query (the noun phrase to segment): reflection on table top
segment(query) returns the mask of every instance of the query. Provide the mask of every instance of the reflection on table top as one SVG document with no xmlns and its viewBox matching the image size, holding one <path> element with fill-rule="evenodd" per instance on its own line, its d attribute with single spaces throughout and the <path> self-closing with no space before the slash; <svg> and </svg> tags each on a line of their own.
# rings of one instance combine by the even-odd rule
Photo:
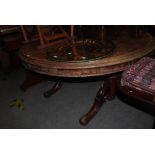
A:
<svg viewBox="0 0 155 155">
<path fill-rule="evenodd" d="M 116 45 L 115 50 L 112 54 L 107 57 L 102 58 L 98 59 L 93 59 L 86 61 L 59 61 L 51 60 L 47 59 L 46 47 L 44 48 L 38 48 L 37 46 L 37 42 L 26 43 L 21 50 L 19 54 L 20 58 L 22 59 L 23 63 L 27 68 L 36 72 L 53 76 L 68 77 L 79 77 L 96 76 L 109 74 L 119 72 L 124 70 L 127 66 L 135 61 L 140 58 L 149 54 L 155 47 L 155 41 L 153 37 L 149 34 L 147 33 L 142 33 L 141 36 L 133 38 L 129 37 L 123 37 L 118 39 L 114 41 L 115 47 Z"/>
</svg>

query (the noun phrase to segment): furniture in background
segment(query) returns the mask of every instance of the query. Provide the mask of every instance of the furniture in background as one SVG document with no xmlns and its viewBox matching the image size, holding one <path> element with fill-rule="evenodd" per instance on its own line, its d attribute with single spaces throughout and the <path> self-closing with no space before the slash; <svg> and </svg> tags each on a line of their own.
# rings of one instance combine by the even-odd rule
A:
<svg viewBox="0 0 155 155">
<path fill-rule="evenodd" d="M 71 42 L 74 43 L 75 41 L 79 36 L 79 34 L 77 37 L 77 31 L 75 34 L 75 26 L 71 25 L 70 27 L 69 25 L 69 31 L 66 31 L 66 30 L 63 26 L 59 25 L 60 26 L 50 25 L 41 25 L 43 26 L 36 25 L 38 26 L 34 26 L 31 28 L 31 32 L 30 33 L 30 29 L 28 33 L 26 26 L 21 26 L 22 33 L 25 41 L 25 43 L 29 43 L 35 40 L 37 40 L 41 43 L 37 45 L 39 47 L 37 48 L 54 47 L 58 47 L 65 44 L 65 43 L 67 44 Z M 26 91 L 26 89 L 42 81 L 43 81 L 43 77 L 36 74 L 32 72 L 28 71 L 27 72 L 26 77 L 20 87 L 23 91 Z M 49 97 L 62 87 L 62 83 L 59 81 L 55 83 L 52 88 L 44 93 L 45 98 L 46 97 Z M 97 33 L 99 34 L 95 36 L 98 39 L 103 40 L 105 37 L 105 30 L 104 26 L 100 26 L 100 29 L 97 31 L 101 33 Z M 78 26 L 78 31 L 81 35 L 81 37 L 85 37 L 83 36 L 87 34 L 82 34 L 83 28 L 84 26 Z M 75 57 L 77 57 L 78 54 L 76 52 L 75 47 L 73 51 Z M 94 38 L 94 35 L 92 35 L 93 36 Z M 29 37 L 28 35 L 29 33 Z"/>
<path fill-rule="evenodd" d="M 25 91 L 30 87 L 39 83 L 44 80 L 43 79 L 42 77 L 41 77 L 37 74 L 28 70 L 26 71 L 26 75 L 24 80 L 20 86 L 20 89 L 24 91 Z M 26 43 L 38 39 L 39 36 L 38 35 L 36 30 L 36 26 L 31 25 L 33 26 L 31 26 L 27 25 L 29 26 L 25 26 L 21 25 L 20 27 L 21 31 L 21 35 L 22 34 L 24 39 L 23 40 L 22 44 L 26 42 Z"/>
<path fill-rule="evenodd" d="M 143 58 L 132 65 L 125 71 L 124 71 L 122 75 L 121 82 L 119 80 L 117 84 L 118 91 L 120 95 L 118 96 L 120 97 L 126 102 L 131 105 L 137 108 L 154 116 L 155 116 L 155 59 L 153 58 L 147 57 L 145 57 Z M 153 128 L 155 127 L 154 125 Z"/>
<path fill-rule="evenodd" d="M 9 70 L 10 64 L 10 59 L 9 54 L 5 52 L 1 47 L 0 50 L 0 69 L 1 67 L 3 71 L 6 72 Z"/>
<path fill-rule="evenodd" d="M 23 40 L 22 35 L 20 31 L 20 26 L 16 25 L 1 25 L 0 28 L 0 52 L 1 58 L 0 63 L 2 68 L 5 72 L 9 72 L 15 68 L 19 66 L 19 60 L 17 56 L 17 52 L 18 50 L 21 46 L 22 40 Z"/>
<path fill-rule="evenodd" d="M 22 33 L 25 41 L 23 44 L 31 44 L 31 42 L 33 42 L 37 40 L 39 43 L 37 47 L 40 48 L 48 47 L 51 46 L 51 47 L 56 45 L 54 44 L 60 45 L 63 43 L 61 42 L 67 41 L 71 38 L 70 37 L 63 28 L 62 26 L 58 26 L 50 25 L 51 26 L 44 25 L 40 26 L 38 25 L 32 27 L 31 35 L 29 37 L 27 31 L 28 30 L 24 27 L 26 26 L 21 26 Z M 26 73 L 26 77 L 22 84 L 21 84 L 20 88 L 24 91 L 25 91 L 29 88 L 43 81 L 44 77 L 40 76 L 40 75 L 30 71 L 27 71 Z M 60 82 L 56 82 L 52 88 L 46 92 L 44 94 L 45 97 L 48 97 L 58 90 L 58 88 L 60 88 L 62 84 Z"/>
<path fill-rule="evenodd" d="M 45 25 L 43 26 L 38 26 L 40 25 L 36 26 L 38 31 L 40 42 L 40 43 L 42 47 L 45 46 L 54 46 L 56 44 L 62 44 L 60 43 L 70 39 L 70 37 L 67 33 L 63 28 L 63 27 L 59 25 L 60 26 L 51 26 L 53 25 L 49 26 L 50 25 L 46 26 Z"/>
</svg>

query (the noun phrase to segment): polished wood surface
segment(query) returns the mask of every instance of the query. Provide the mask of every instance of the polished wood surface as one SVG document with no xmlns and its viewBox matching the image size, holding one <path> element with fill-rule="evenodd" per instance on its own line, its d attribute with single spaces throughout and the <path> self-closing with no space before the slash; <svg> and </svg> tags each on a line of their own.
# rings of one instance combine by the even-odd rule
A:
<svg viewBox="0 0 155 155">
<path fill-rule="evenodd" d="M 102 106 L 106 101 L 114 99 L 116 94 L 116 83 L 117 79 L 121 76 L 117 75 L 113 75 L 115 76 L 105 77 L 104 78 L 103 82 L 98 91 L 94 100 L 94 102 L 92 106 L 88 112 L 83 116 L 82 116 L 80 120 L 79 119 L 80 124 L 84 125 L 88 124 L 91 119 L 98 113 Z"/>
<path fill-rule="evenodd" d="M 63 83 L 60 81 L 57 82 L 56 81 L 52 88 L 44 93 L 44 97 L 48 98 L 49 97 L 54 94 L 62 87 Z"/>
<path fill-rule="evenodd" d="M 85 61 L 81 60 L 82 61 L 60 61 L 48 60 L 46 52 L 50 50 L 50 47 L 38 48 L 39 42 L 35 41 L 30 43 L 29 42 L 24 45 L 19 54 L 20 57 L 25 67 L 35 72 L 51 76 L 66 77 L 83 77 L 104 76 L 103 83 L 99 89 L 97 93 L 93 104 L 89 111 L 80 119 L 80 124 L 84 125 L 88 124 L 92 118 L 96 115 L 102 106 L 105 102 L 114 98 L 116 94 L 116 81 L 121 76 L 120 72 L 126 69 L 128 66 L 142 57 L 148 55 L 154 50 L 155 46 L 155 40 L 150 34 L 146 33 L 141 33 L 141 35 L 136 37 L 125 36 L 121 37 L 114 41 L 116 47 L 114 53 L 106 57 L 99 59 L 93 59 Z M 44 95 L 48 97 L 60 89 L 62 84 L 58 82 L 54 85 L 55 86 Z M 54 46 L 60 46 L 66 43 L 62 42 Z"/>
<path fill-rule="evenodd" d="M 141 33 L 141 36 L 137 37 L 121 37 L 115 41 L 116 50 L 113 54 L 108 57 L 101 59 L 85 61 L 73 62 L 69 62 L 65 61 L 63 62 L 55 61 L 51 61 L 47 59 L 46 51 L 49 50 L 49 47 L 42 48 L 38 48 L 37 45 L 40 44 L 36 41 L 30 43 L 26 43 L 21 50 L 19 54 L 19 55 L 22 60 L 25 67 L 36 72 L 52 76 L 65 77 L 85 77 L 96 76 L 105 75 L 122 71 L 126 69 L 128 65 L 132 63 L 142 57 L 150 53 L 155 47 L 155 41 L 153 37 L 149 34 L 147 33 Z"/>
</svg>

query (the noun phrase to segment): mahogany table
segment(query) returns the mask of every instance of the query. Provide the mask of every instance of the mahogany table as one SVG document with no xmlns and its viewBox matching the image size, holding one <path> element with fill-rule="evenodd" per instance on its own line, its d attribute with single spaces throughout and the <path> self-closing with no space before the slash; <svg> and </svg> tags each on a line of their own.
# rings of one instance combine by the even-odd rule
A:
<svg viewBox="0 0 155 155">
<path fill-rule="evenodd" d="M 103 83 L 97 93 L 94 103 L 89 111 L 80 119 L 80 123 L 84 125 L 88 123 L 96 114 L 99 110 L 103 104 L 107 100 L 113 99 L 115 95 L 116 87 L 115 81 L 117 77 L 121 75 L 120 73 L 128 67 L 128 66 L 142 57 L 148 55 L 154 50 L 155 46 L 155 40 L 149 33 L 142 32 L 139 36 L 135 37 L 131 36 L 124 36 L 120 37 L 114 41 L 115 48 L 113 52 L 106 56 L 100 56 L 92 58 L 86 59 L 84 56 L 84 59 L 81 59 L 77 56 L 75 60 L 65 58 L 61 54 L 62 49 L 60 48 L 64 46 L 58 45 L 57 49 L 61 49 L 60 54 L 58 50 L 57 52 L 61 55 L 52 55 L 53 48 L 46 47 L 42 48 L 38 48 L 38 42 L 36 41 L 24 44 L 19 54 L 23 64 L 26 68 L 38 73 L 47 75 L 51 76 L 62 77 L 92 77 L 103 76 Z M 60 81 L 55 84 L 55 92 L 60 88 L 62 84 Z M 47 54 L 49 52 L 51 57 Z"/>
</svg>

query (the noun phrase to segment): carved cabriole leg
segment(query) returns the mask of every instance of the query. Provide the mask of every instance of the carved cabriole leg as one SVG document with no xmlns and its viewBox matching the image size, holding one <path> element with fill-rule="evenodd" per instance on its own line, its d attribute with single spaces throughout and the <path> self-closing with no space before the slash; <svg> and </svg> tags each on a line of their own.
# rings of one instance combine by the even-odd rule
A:
<svg viewBox="0 0 155 155">
<path fill-rule="evenodd" d="M 107 80 L 105 80 L 98 91 L 96 96 L 95 99 L 94 103 L 90 110 L 80 119 L 80 124 L 84 125 L 88 124 L 91 119 L 95 116 L 102 106 L 104 102 L 105 102 L 107 97 L 106 98 L 107 91 L 107 87 L 108 85 Z"/>
<path fill-rule="evenodd" d="M 61 88 L 63 83 L 61 82 L 56 82 L 52 88 L 44 93 L 44 97 L 48 98 L 49 97 L 55 93 Z"/>
<path fill-rule="evenodd" d="M 118 77 L 106 77 L 104 81 L 97 93 L 97 95 L 96 95 L 94 103 L 90 110 L 80 119 L 80 124 L 84 125 L 88 124 L 91 119 L 95 116 L 102 106 L 104 102 L 105 103 L 108 100 L 110 100 L 114 99 L 116 92 L 116 83 L 115 85 L 116 79 Z"/>
</svg>

